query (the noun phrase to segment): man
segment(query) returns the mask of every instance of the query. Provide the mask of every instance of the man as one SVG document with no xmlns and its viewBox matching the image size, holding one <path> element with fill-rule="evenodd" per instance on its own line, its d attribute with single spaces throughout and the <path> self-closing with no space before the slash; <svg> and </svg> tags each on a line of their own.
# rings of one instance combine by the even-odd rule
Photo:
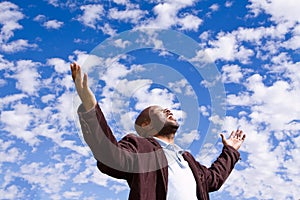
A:
<svg viewBox="0 0 300 200">
<path fill-rule="evenodd" d="M 78 112 L 83 134 L 85 140 L 91 149 L 96 160 L 100 171 L 113 177 L 126 180 L 130 188 L 129 200 L 178 200 L 209 199 L 208 193 L 219 189 L 231 172 L 240 155 L 238 151 L 246 136 L 241 130 L 233 131 L 228 139 L 221 135 L 224 146 L 222 152 L 215 162 L 208 168 L 195 161 L 194 157 L 188 152 L 184 151 L 174 143 L 174 138 L 179 125 L 170 110 L 162 108 L 158 106 L 151 106 L 143 110 L 137 118 L 135 122 L 135 129 L 140 136 L 133 134 L 128 134 L 118 142 L 114 136 L 106 121 L 104 116 L 93 94 L 87 84 L 88 80 L 87 74 L 84 74 L 83 81 L 79 64 L 73 63 L 70 65 L 77 92 L 82 102 Z"/>
</svg>

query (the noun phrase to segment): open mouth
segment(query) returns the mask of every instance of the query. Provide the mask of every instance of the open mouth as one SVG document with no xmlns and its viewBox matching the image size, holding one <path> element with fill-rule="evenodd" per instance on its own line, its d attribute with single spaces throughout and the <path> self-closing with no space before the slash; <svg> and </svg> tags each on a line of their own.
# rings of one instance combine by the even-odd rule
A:
<svg viewBox="0 0 300 200">
<path fill-rule="evenodd" d="M 176 121 L 176 118 L 173 117 L 173 114 L 169 114 L 167 118 L 167 119 L 171 120 Z"/>
</svg>

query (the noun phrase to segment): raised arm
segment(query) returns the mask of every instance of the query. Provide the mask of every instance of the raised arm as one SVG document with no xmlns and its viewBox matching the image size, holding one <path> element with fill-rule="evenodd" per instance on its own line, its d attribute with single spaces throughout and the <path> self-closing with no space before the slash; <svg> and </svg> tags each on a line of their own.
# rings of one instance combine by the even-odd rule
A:
<svg viewBox="0 0 300 200">
<path fill-rule="evenodd" d="M 73 62 L 70 66 L 72 74 L 73 81 L 74 81 L 77 92 L 82 102 L 84 107 L 86 110 L 87 111 L 93 108 L 94 108 L 97 103 L 95 96 L 92 92 L 88 86 L 88 77 L 86 73 L 84 75 L 82 80 L 81 68 L 80 67 L 77 63 Z"/>
<path fill-rule="evenodd" d="M 106 173 L 118 178 L 122 178 L 126 175 L 120 171 L 127 171 L 133 168 L 134 158 L 135 160 L 134 154 L 129 152 L 135 152 L 135 147 L 131 143 L 124 139 L 120 144 L 116 139 L 106 120 L 102 111 L 97 103 L 95 96 L 92 92 L 88 86 L 88 77 L 85 73 L 82 80 L 81 68 L 77 63 L 73 63 L 70 65 L 72 73 L 72 77 L 74 81 L 77 92 L 82 102 L 78 110 L 78 114 L 84 139 L 90 148 L 95 158 L 98 162 L 98 166 L 100 170 L 104 169 Z M 110 167 L 107 171 L 106 166 Z M 119 171 L 119 174 L 114 172 Z"/>
<path fill-rule="evenodd" d="M 222 142 L 224 146 L 222 152 L 215 162 L 212 164 L 210 168 L 208 168 L 206 177 L 208 184 L 208 188 L 210 192 L 213 191 L 218 190 L 223 184 L 231 172 L 234 167 L 234 166 L 239 159 L 240 153 L 236 150 L 238 150 L 244 141 L 246 137 L 246 134 L 241 130 L 235 130 L 237 131 L 232 131 L 231 134 L 227 140 L 224 135 L 220 134 L 222 138 Z"/>
</svg>

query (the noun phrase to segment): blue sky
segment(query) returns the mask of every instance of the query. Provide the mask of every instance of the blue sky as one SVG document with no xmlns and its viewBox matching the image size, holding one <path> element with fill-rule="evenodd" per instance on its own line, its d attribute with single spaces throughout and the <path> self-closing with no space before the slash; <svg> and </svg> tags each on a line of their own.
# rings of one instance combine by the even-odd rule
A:
<svg viewBox="0 0 300 200">
<path fill-rule="evenodd" d="M 74 61 L 78 62 L 89 75 L 91 88 L 96 92 L 97 99 L 118 139 L 125 134 L 133 131 L 133 120 L 141 109 L 151 104 L 157 104 L 171 108 L 181 124 L 175 141 L 190 152 L 202 163 L 208 166 L 218 155 L 222 146 L 217 133 L 235 130 L 238 126 L 247 133 L 246 141 L 240 150 L 242 159 L 219 191 L 210 194 L 212 199 L 299 199 L 300 175 L 299 169 L 300 163 L 300 102 L 300 24 L 299 3 L 295 0 L 250 0 L 246 1 L 170 0 L 133 1 L 129 0 L 72 0 L 62 1 L 58 0 L 26 1 L 1 1 L 0 6 L 0 125 L 1 129 L 0 146 L 0 193 L 2 199 L 127 199 L 128 187 L 124 181 L 108 177 L 97 170 L 95 161 L 81 136 L 76 116 L 78 101 L 70 75 L 69 64 Z M 207 69 L 197 65 L 202 58 L 208 62 Z M 142 29 L 143 37 L 126 37 L 126 34 L 139 33 Z M 132 50 L 134 44 L 139 46 Z M 111 49 L 114 55 L 108 54 Z"/>
</svg>

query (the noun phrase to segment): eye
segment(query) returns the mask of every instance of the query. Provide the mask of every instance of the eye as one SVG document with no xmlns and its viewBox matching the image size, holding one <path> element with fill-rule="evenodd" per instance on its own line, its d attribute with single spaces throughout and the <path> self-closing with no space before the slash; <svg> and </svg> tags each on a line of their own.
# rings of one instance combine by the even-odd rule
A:
<svg viewBox="0 0 300 200">
<path fill-rule="evenodd" d="M 170 110 L 167 108 L 162 111 L 165 113 L 170 113 Z"/>
</svg>

